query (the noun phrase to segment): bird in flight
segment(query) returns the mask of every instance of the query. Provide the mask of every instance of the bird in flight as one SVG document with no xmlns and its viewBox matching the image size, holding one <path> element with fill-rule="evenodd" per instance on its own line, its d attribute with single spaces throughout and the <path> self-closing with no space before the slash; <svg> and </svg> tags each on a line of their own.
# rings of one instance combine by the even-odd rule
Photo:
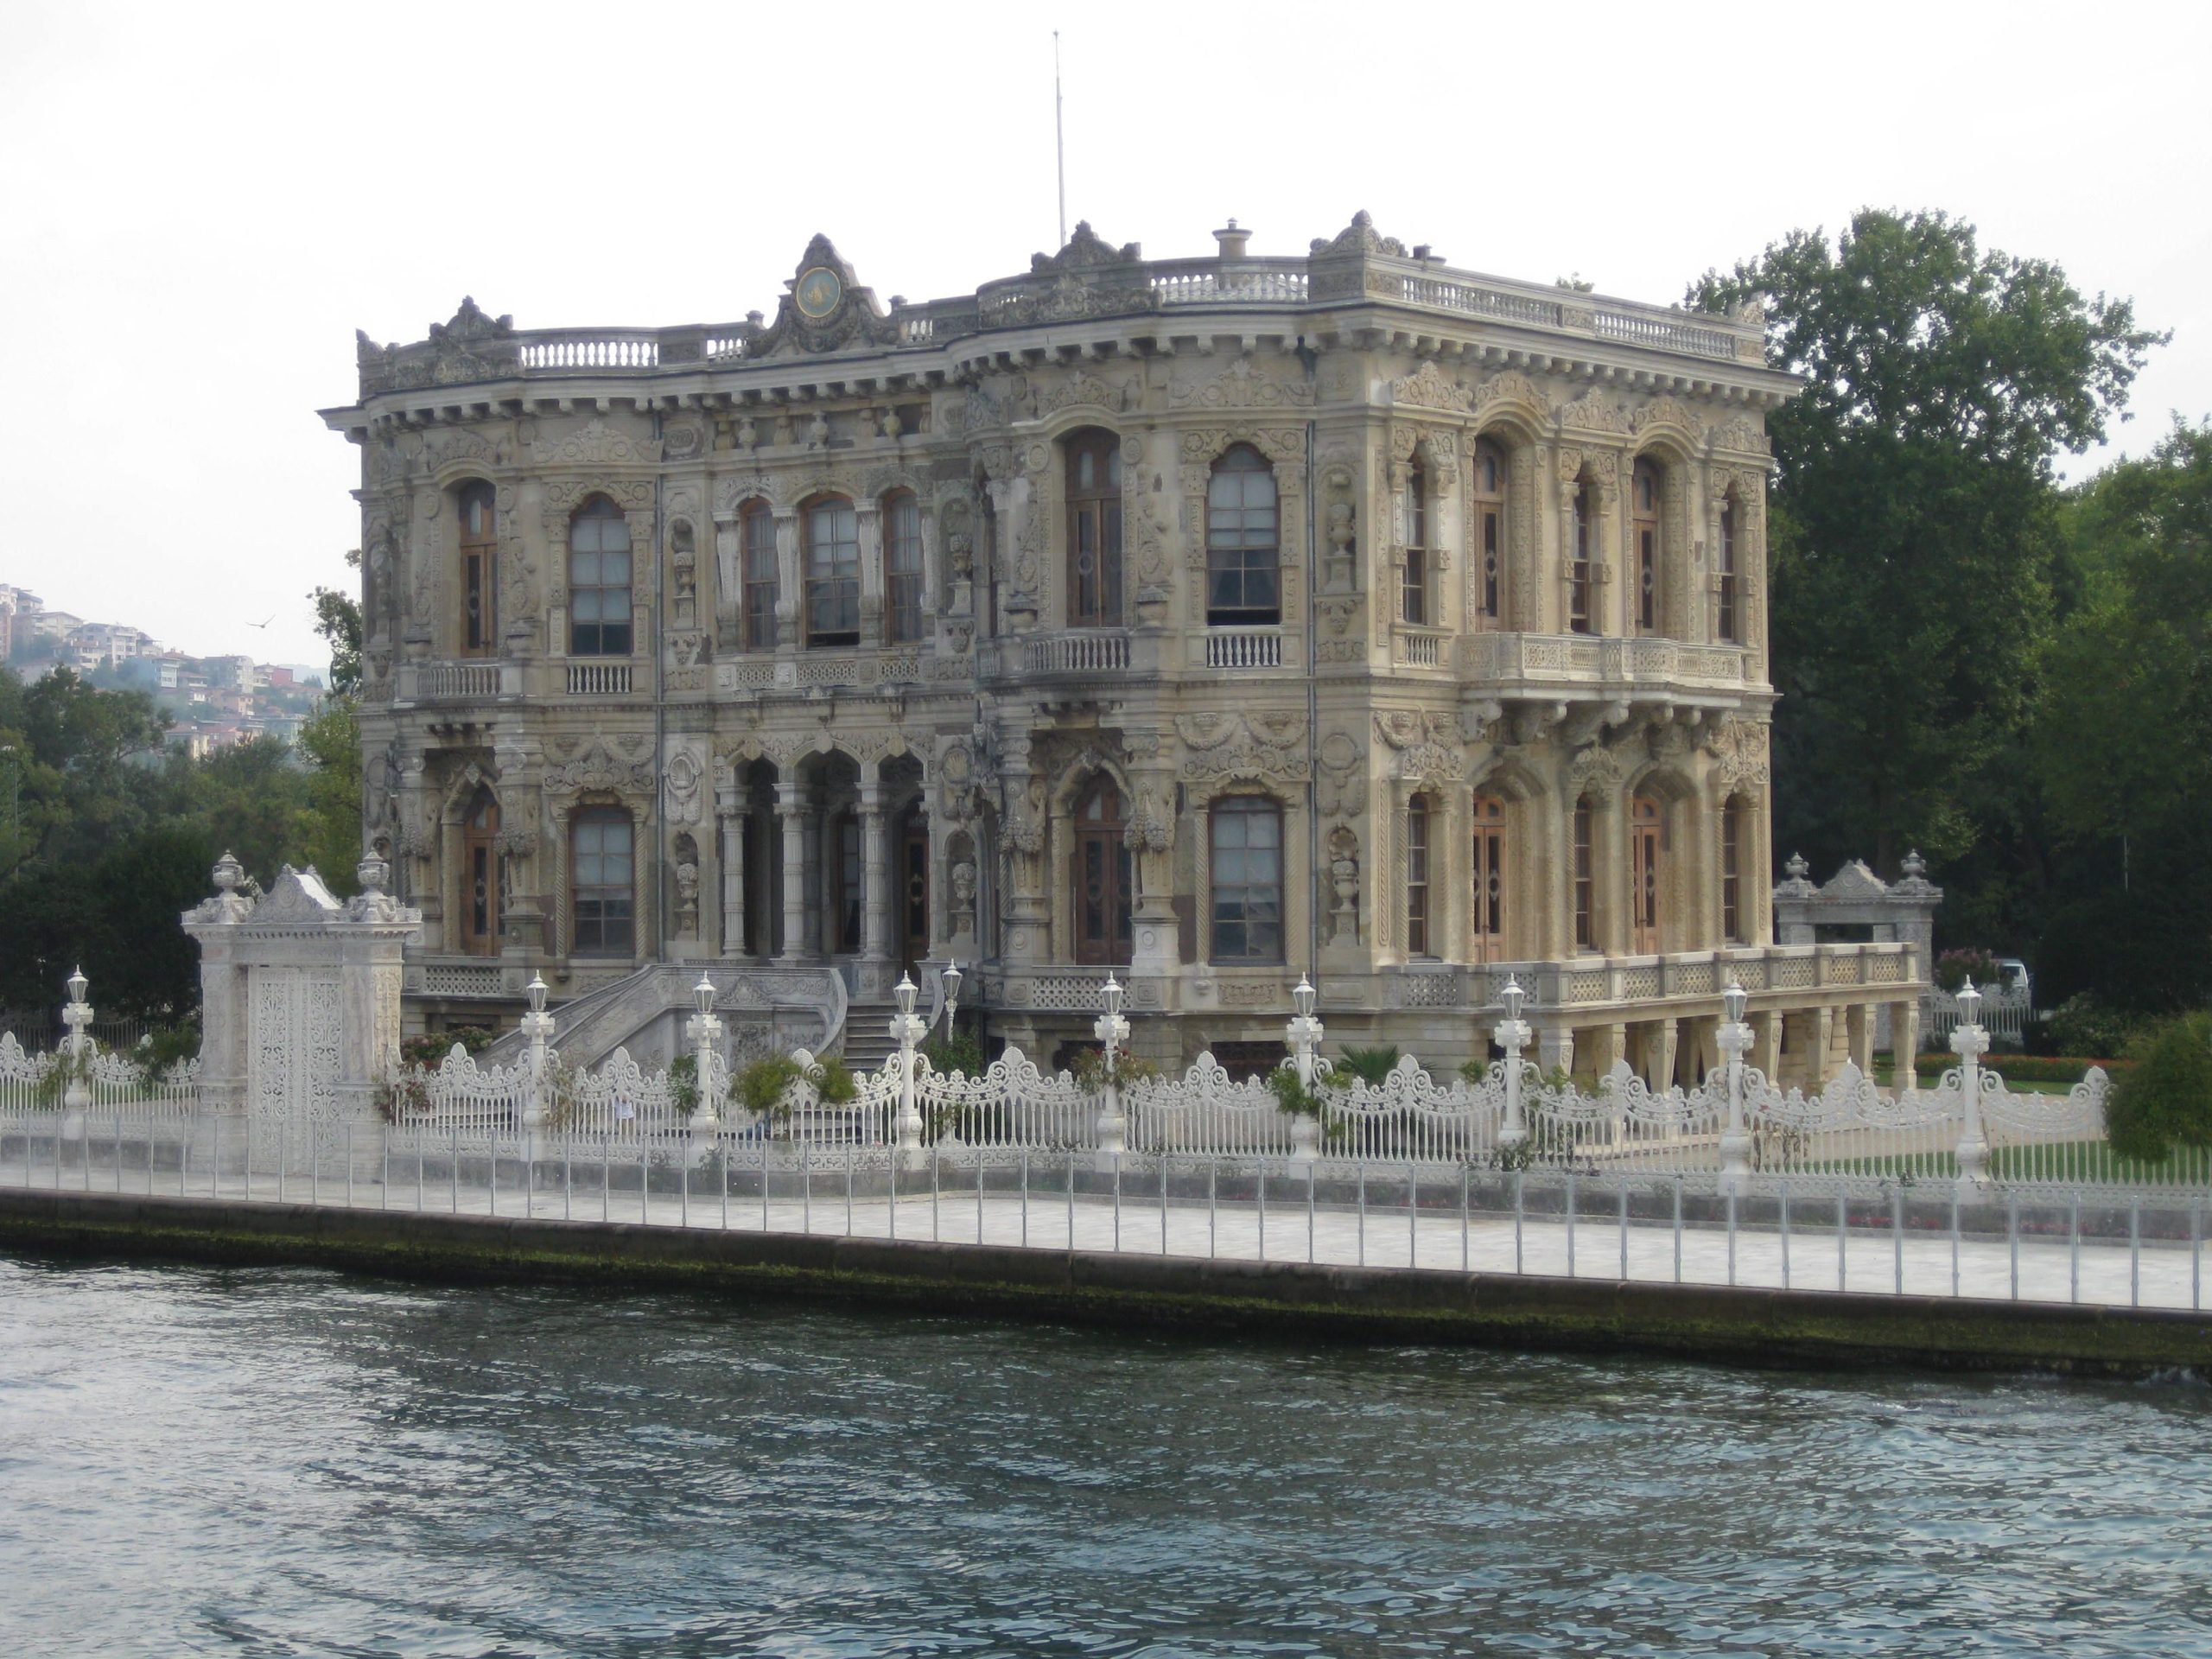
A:
<svg viewBox="0 0 2212 1659">
<path fill-rule="evenodd" d="M 274 613 L 270 617 L 259 622 L 251 622 L 247 625 L 256 628 L 264 629 L 270 625 L 274 619 Z"/>
</svg>

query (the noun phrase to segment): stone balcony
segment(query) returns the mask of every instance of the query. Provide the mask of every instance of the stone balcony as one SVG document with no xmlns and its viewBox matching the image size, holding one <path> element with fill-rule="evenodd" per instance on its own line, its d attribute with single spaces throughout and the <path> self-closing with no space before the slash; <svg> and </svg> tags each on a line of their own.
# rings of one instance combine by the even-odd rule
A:
<svg viewBox="0 0 2212 1659">
<path fill-rule="evenodd" d="M 1535 696 L 1567 690 L 1620 695 L 1683 690 L 1734 694 L 1764 688 L 1753 677 L 1753 653 L 1748 647 L 1731 645 L 1698 645 L 1662 638 L 1478 632 L 1458 639 L 1450 659 L 1460 683 L 1483 687 L 1503 696 Z"/>
</svg>

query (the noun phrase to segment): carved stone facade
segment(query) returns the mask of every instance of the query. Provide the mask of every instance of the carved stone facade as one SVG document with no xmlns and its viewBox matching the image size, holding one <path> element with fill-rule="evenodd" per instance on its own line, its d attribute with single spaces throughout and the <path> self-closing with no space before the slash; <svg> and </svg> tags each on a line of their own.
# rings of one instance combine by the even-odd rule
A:
<svg viewBox="0 0 2212 1659">
<path fill-rule="evenodd" d="M 409 988 L 414 1018 L 453 1020 L 512 1007 L 534 970 L 571 997 L 653 959 L 835 961 L 864 1003 L 914 964 L 957 956 L 993 1028 L 1038 1052 L 1085 1032 L 1109 969 L 1131 982 L 1139 1044 L 1179 1053 L 1273 1035 L 1300 973 L 1314 976 L 1334 1033 L 1396 1041 L 1434 1064 L 1480 1051 L 1507 973 L 1521 978 L 1552 1062 L 1631 1051 L 1687 1071 L 1711 1058 L 1714 999 L 1732 976 L 1805 1075 L 1826 1067 L 1808 1011 L 1910 996 L 1923 967 L 1893 950 L 1781 951 L 1770 925 L 1764 417 L 1796 384 L 1765 365 L 1760 323 L 1468 276 L 1376 232 L 1363 215 L 1297 259 L 1251 257 L 1233 226 L 1213 257 L 1151 262 L 1081 227 L 1066 248 L 968 296 L 883 307 L 823 237 L 805 250 L 773 316 L 705 328 L 519 331 L 469 303 L 418 345 L 362 346 L 359 400 L 325 417 L 363 448 L 365 832 L 424 919 Z"/>
</svg>

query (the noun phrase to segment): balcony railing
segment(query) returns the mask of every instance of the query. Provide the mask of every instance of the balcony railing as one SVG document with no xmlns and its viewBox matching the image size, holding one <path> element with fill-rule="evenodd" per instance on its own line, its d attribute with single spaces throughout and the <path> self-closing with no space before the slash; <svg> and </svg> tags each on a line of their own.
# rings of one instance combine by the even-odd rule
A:
<svg viewBox="0 0 2212 1659">
<path fill-rule="evenodd" d="M 424 664 L 415 670 L 415 698 L 425 701 L 476 701 L 494 699 L 500 692 L 500 664 L 494 660 Z"/>
<path fill-rule="evenodd" d="M 633 690 L 633 664 L 626 661 L 570 661 L 566 666 L 566 686 L 569 696 L 582 696 L 627 695 Z"/>
<path fill-rule="evenodd" d="M 1069 631 L 1028 638 L 1023 643 L 1023 666 L 1031 674 L 1124 671 L 1130 666 L 1130 643 L 1128 632 L 1118 630 Z"/>
<path fill-rule="evenodd" d="M 1394 629 L 1394 661 L 1397 665 L 1419 668 L 1436 668 L 1446 664 L 1446 645 L 1449 636 L 1442 630 L 1402 625 Z"/>
<path fill-rule="evenodd" d="M 1283 667 L 1283 636 L 1279 629 L 1211 629 L 1203 638 L 1205 667 L 1232 671 L 1272 669 Z"/>
<path fill-rule="evenodd" d="M 1600 682 L 1663 684 L 1695 683 L 1738 687 L 1748 681 L 1751 653 L 1746 647 L 1724 645 L 1700 645 L 1651 637 L 1612 638 L 1577 634 L 1556 635 L 1484 632 L 1459 640 L 1458 664 L 1461 677 L 1472 681 L 1558 683 Z"/>
</svg>

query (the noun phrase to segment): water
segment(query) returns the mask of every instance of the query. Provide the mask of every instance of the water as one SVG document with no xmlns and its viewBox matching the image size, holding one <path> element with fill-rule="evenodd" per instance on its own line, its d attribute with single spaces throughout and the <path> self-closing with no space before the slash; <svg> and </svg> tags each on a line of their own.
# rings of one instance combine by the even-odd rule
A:
<svg viewBox="0 0 2212 1659">
<path fill-rule="evenodd" d="M 645 1296 L 617 1300 L 550 1290 L 417 1287 L 313 1272 L 48 1266 L 0 1260 L 0 1649 L 14 1655 L 1311 1655 L 1751 1653 L 1893 1656 L 2212 1654 L 2212 1397 L 2188 1381 L 2126 1387 L 1933 1377 L 1845 1378 L 1428 1349 L 1303 1348 Z"/>
</svg>

